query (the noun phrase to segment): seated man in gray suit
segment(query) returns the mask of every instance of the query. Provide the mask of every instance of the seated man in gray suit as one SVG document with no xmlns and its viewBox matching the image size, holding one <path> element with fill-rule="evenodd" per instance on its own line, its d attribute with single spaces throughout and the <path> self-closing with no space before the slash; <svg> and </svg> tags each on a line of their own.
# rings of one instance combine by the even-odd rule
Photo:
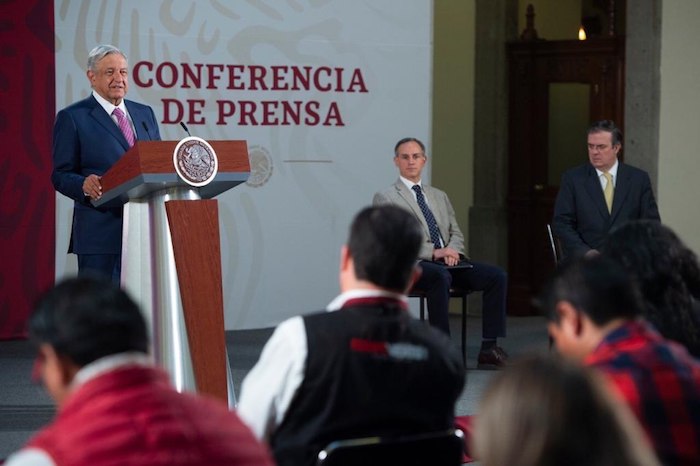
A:
<svg viewBox="0 0 700 466">
<path fill-rule="evenodd" d="M 423 232 L 423 240 L 419 254 L 422 275 L 413 288 L 426 291 L 430 324 L 449 334 L 448 308 L 450 287 L 454 284 L 459 287 L 483 292 L 483 321 L 481 350 L 478 356 L 478 367 L 482 369 L 495 369 L 504 365 L 508 357 L 504 350 L 497 345 L 497 338 L 505 336 L 507 274 L 500 267 L 473 261 L 466 262 L 464 251 L 464 237 L 457 223 L 454 210 L 446 193 L 421 182 L 421 172 L 427 161 L 424 144 L 416 138 L 404 138 L 397 143 L 394 149 L 394 162 L 400 173 L 400 177 L 393 185 L 374 195 L 374 205 L 394 204 L 412 213 L 421 224 Z M 454 267 L 461 264 L 465 266 Z"/>
<path fill-rule="evenodd" d="M 589 162 L 569 170 L 563 174 L 554 209 L 553 226 L 554 233 L 561 242 L 563 255 L 567 257 L 596 254 L 611 230 L 631 220 L 644 219 L 661 221 L 648 174 L 644 171 L 618 161 L 618 154 L 621 148 L 622 133 L 612 120 L 600 120 L 589 126 L 587 139 Z"/>
</svg>

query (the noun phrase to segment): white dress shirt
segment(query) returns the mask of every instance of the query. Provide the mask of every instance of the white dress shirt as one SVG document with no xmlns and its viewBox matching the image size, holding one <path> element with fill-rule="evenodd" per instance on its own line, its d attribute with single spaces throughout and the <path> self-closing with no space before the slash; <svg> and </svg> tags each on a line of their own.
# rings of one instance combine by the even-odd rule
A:
<svg viewBox="0 0 700 466">
<path fill-rule="evenodd" d="M 617 160 L 608 172 L 612 177 L 613 189 L 616 185 L 617 181 L 617 174 L 619 163 Z M 598 175 L 603 191 L 605 190 L 607 184 L 607 180 L 604 175 L 604 172 L 596 168 L 596 171 Z"/>
</svg>

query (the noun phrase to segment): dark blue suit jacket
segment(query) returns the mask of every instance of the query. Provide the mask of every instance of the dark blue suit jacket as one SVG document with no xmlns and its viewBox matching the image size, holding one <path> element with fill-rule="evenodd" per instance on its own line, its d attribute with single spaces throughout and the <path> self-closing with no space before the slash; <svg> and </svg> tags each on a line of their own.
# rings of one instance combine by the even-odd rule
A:
<svg viewBox="0 0 700 466">
<path fill-rule="evenodd" d="M 562 177 L 560 189 L 554 206 L 553 231 L 561 243 L 565 257 L 581 256 L 591 249 L 600 249 L 608 233 L 614 228 L 632 220 L 643 219 L 661 220 L 648 175 L 645 171 L 619 162 L 614 192 L 612 212 L 608 212 L 598 174 L 592 165 L 587 163 L 565 172 Z"/>
<path fill-rule="evenodd" d="M 53 163 L 52 182 L 56 190 L 75 201 L 70 245 L 68 252 L 79 254 L 121 254 L 122 218 L 123 206 L 94 208 L 84 195 L 82 188 L 84 180 L 90 174 L 103 175 L 129 149 L 128 144 L 120 129 L 92 95 L 69 106 L 57 113 L 53 135 Z M 151 107 L 131 101 L 124 101 L 135 127 L 137 140 L 161 140 L 156 117 Z"/>
</svg>

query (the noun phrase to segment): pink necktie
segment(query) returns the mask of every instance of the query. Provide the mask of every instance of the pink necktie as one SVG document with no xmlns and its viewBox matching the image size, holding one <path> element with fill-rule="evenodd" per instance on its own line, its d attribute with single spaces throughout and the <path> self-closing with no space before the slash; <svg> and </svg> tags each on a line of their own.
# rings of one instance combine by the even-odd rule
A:
<svg viewBox="0 0 700 466">
<path fill-rule="evenodd" d="M 130 148 L 134 145 L 135 139 L 133 131 L 130 124 L 123 111 L 116 107 L 113 112 L 117 119 L 118 124 L 128 143 Z"/>
</svg>

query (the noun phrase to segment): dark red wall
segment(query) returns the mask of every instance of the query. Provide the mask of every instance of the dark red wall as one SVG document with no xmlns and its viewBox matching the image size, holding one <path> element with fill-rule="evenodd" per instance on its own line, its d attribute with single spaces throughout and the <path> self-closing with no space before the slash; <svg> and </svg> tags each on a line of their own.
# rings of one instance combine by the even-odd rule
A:
<svg viewBox="0 0 700 466">
<path fill-rule="evenodd" d="M 54 0 L 1 0 L 0 5 L 0 339 L 26 337 L 25 324 L 31 305 L 38 293 L 55 282 L 55 192 L 50 182 L 52 129 L 55 112 L 54 9 Z"/>
</svg>

